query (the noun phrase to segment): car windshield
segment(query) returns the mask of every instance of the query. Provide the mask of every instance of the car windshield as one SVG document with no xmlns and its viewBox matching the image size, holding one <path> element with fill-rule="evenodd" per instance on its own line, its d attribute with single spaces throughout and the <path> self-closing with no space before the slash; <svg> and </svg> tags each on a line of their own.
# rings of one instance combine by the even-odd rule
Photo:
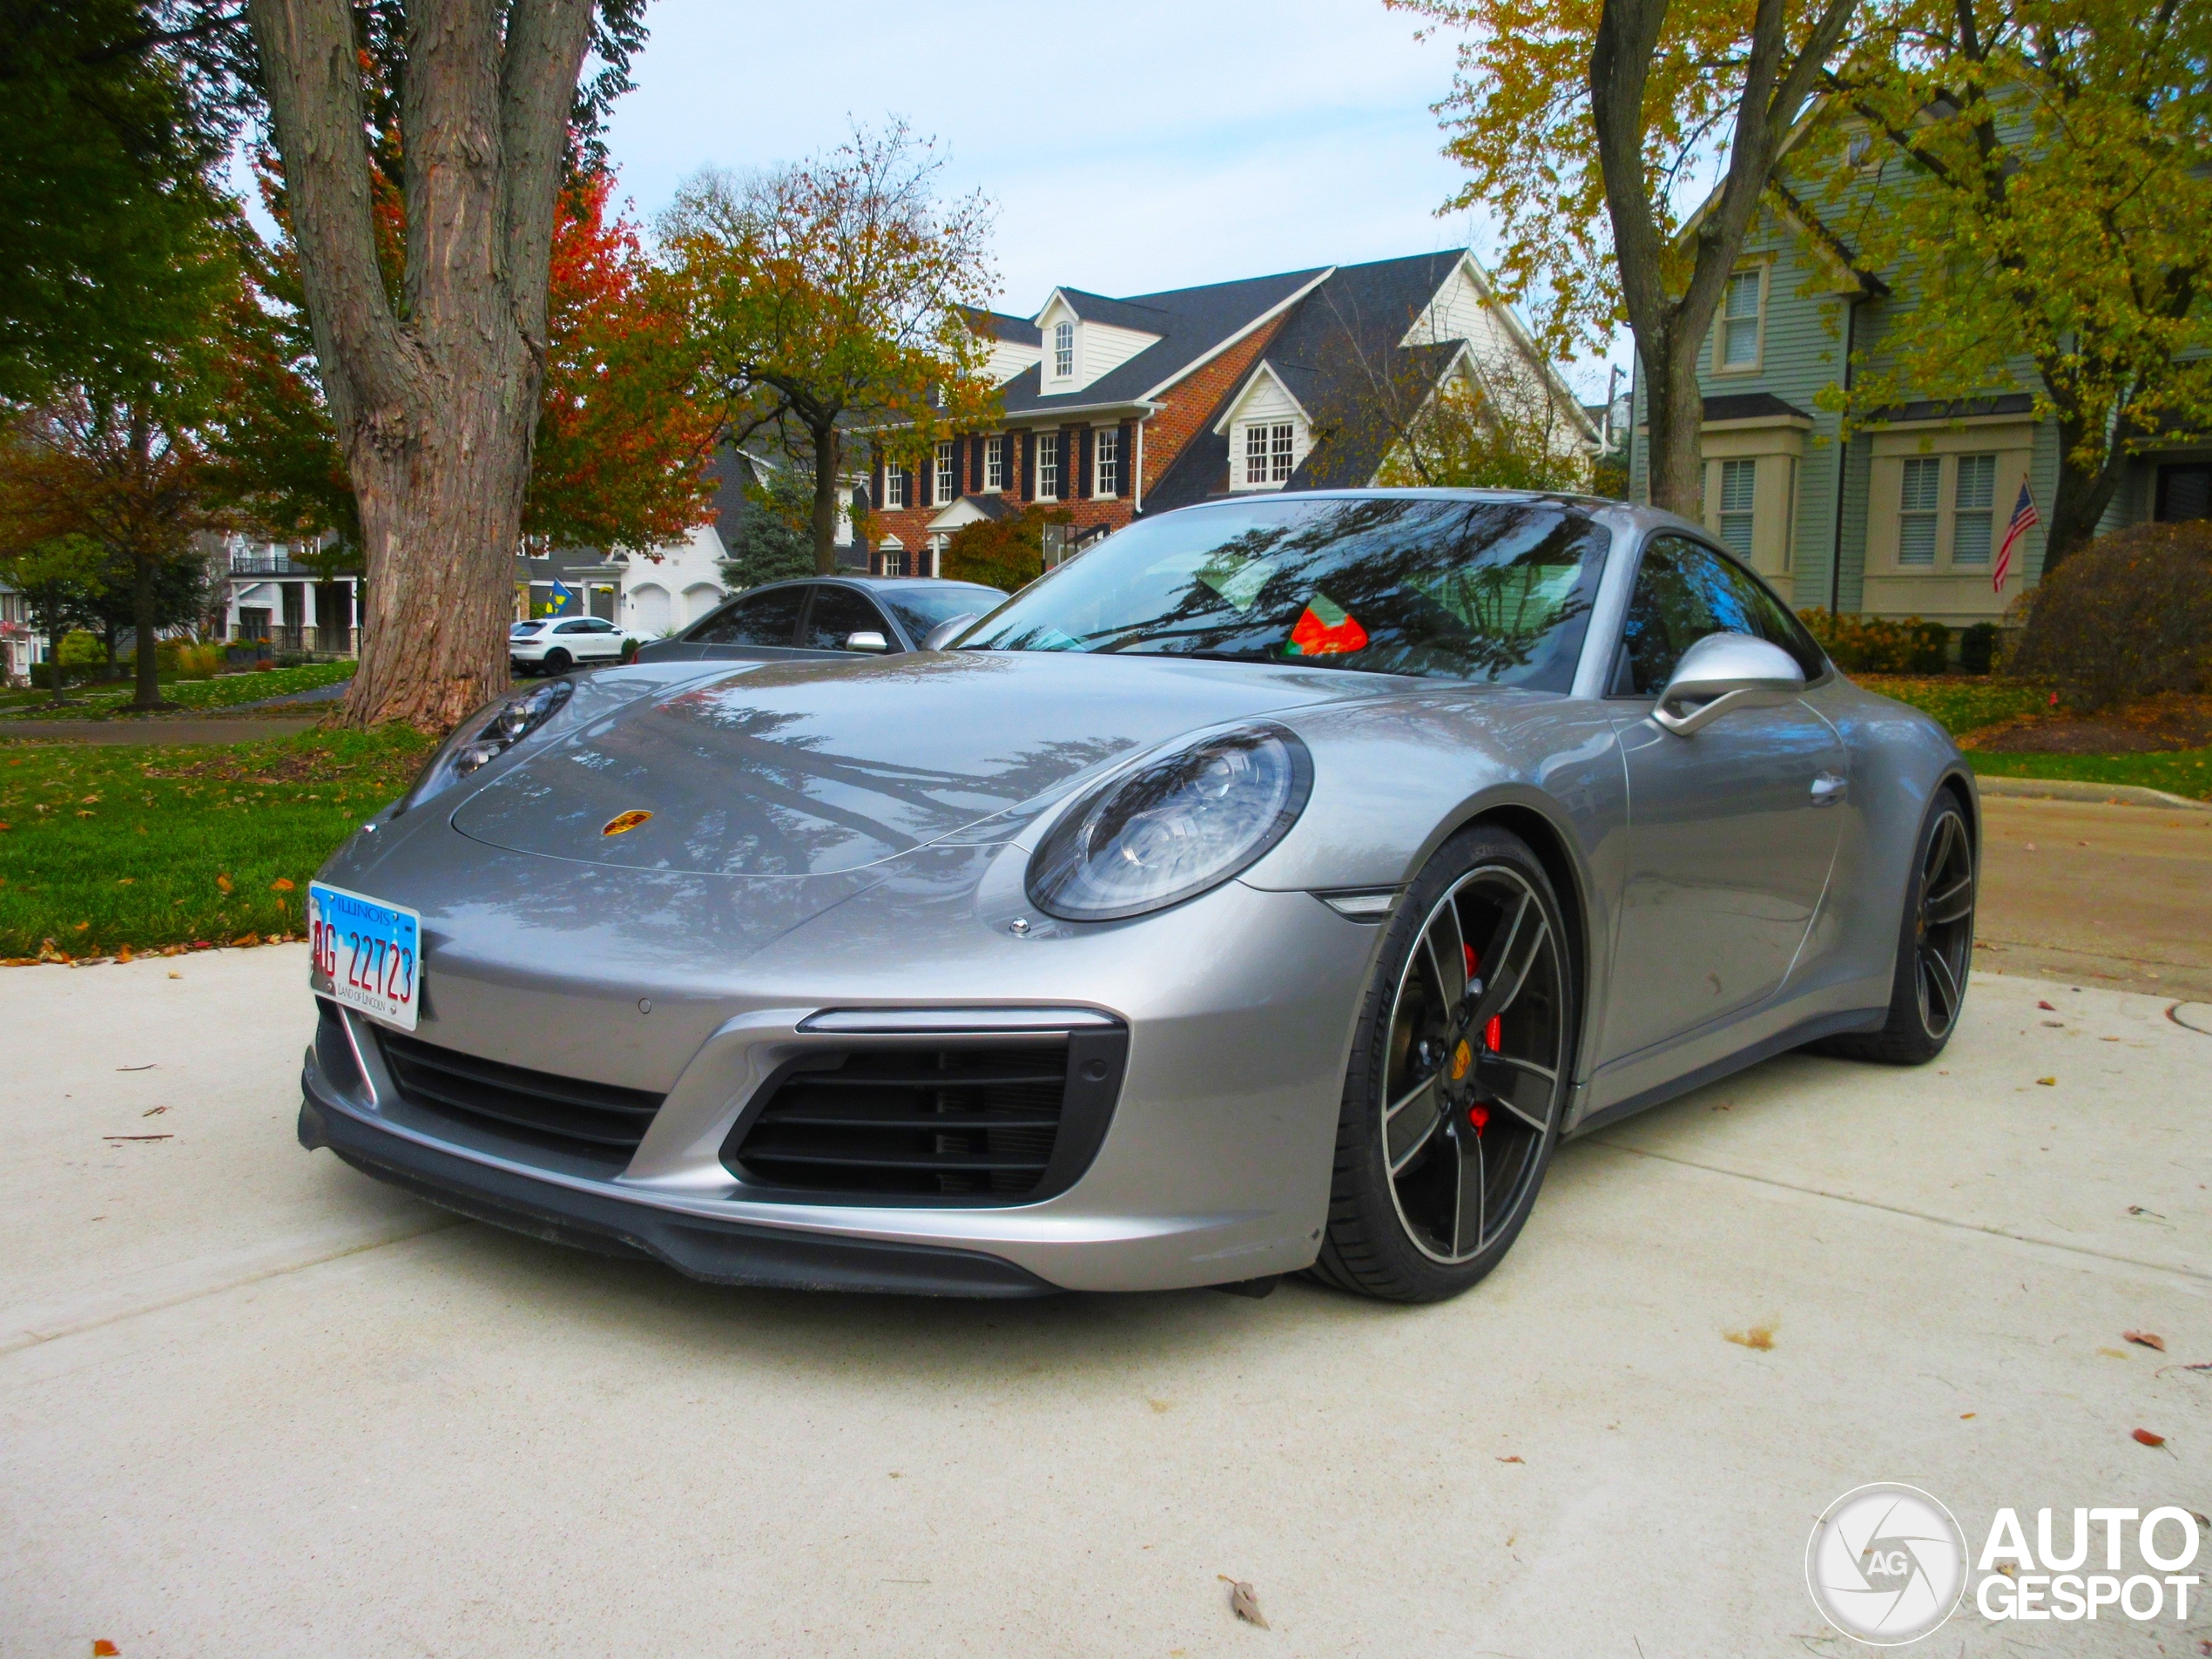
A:
<svg viewBox="0 0 2212 1659">
<path fill-rule="evenodd" d="M 513 624 L 510 629 L 510 637 L 518 637 L 531 636 L 540 631 L 544 624 L 538 622 L 520 622 Z"/>
<path fill-rule="evenodd" d="M 963 615 L 980 616 L 989 611 L 1003 601 L 1005 595 L 999 590 L 981 586 L 880 588 L 873 591 L 914 639 L 921 640 L 941 623 Z"/>
<path fill-rule="evenodd" d="M 1191 656 L 1510 684 L 1563 691 L 1570 687 L 1608 534 L 1581 509 L 1554 500 L 1467 500 L 1379 496 L 1267 499 L 1200 507 L 1136 524 L 1054 571 L 961 637 L 961 649 L 1085 651 Z"/>
</svg>

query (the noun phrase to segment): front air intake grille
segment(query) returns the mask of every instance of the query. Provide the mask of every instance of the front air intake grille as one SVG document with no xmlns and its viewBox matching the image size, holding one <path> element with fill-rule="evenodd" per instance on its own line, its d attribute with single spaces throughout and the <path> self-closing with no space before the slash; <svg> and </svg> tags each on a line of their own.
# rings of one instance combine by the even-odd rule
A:
<svg viewBox="0 0 2212 1659">
<path fill-rule="evenodd" d="M 782 1069 L 763 1089 L 758 1105 L 740 1116 L 724 1150 L 723 1163 L 747 1183 L 811 1197 L 847 1196 L 872 1202 L 945 1202 L 968 1204 L 1038 1200 L 1066 1189 L 1084 1171 L 1102 1141 L 1120 1085 L 1128 1035 L 1117 1028 L 845 1045 L 810 1053 Z"/>
<path fill-rule="evenodd" d="M 627 1166 L 664 1098 L 650 1092 L 563 1077 L 471 1056 L 381 1028 L 376 1033 L 388 1064 L 406 1103 L 421 1112 L 490 1129 L 619 1168 Z"/>
</svg>

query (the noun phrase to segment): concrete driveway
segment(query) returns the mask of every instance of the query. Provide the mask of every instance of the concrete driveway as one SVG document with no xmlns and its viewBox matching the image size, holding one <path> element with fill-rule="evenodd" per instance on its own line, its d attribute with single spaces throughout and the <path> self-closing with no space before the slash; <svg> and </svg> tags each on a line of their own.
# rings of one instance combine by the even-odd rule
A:
<svg viewBox="0 0 2212 1659">
<path fill-rule="evenodd" d="M 303 951 L 287 948 L 0 976 L 0 1656 L 84 1656 L 102 1638 L 127 1656 L 629 1654 L 1613 1656 L 1844 1654 L 1806 1596 L 1803 1551 L 1820 1509 L 1861 1482 L 1908 1480 L 1949 1504 L 1977 1551 L 1996 1507 L 2088 1506 L 2212 1507 L 2212 1268 L 2204 1082 L 2212 1039 L 2169 1018 L 2168 999 L 1984 974 L 1945 1063 L 1911 1073 L 1788 1056 L 1563 1151 L 1518 1250 L 1476 1293 L 1430 1310 L 1386 1309 L 1296 1283 L 1257 1303 L 1209 1292 L 991 1305 L 732 1291 L 455 1221 L 293 1145 L 296 1059 L 309 1031 Z M 2212 1622 L 1990 1625 L 1968 1605 L 1924 1651 L 1967 1655 L 2194 1653 Z M 1251 1581 L 1271 1630 L 1237 1623 L 1217 1573 Z"/>
</svg>

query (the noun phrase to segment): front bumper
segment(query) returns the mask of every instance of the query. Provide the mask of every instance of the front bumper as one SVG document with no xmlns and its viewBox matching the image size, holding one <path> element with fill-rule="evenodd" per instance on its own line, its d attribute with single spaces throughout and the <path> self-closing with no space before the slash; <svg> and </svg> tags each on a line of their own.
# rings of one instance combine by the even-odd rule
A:
<svg viewBox="0 0 2212 1659">
<path fill-rule="evenodd" d="M 917 915 L 916 875 L 863 888 L 761 949 L 702 967 L 698 905 L 667 908 L 669 879 L 480 850 L 470 868 L 471 893 L 488 892 L 509 861 L 536 884 L 530 918 L 585 929 L 548 944 L 543 926 L 510 938 L 477 921 L 461 949 L 428 885 L 389 894 L 423 908 L 427 952 L 422 1040 L 470 1055 L 665 1096 L 641 1146 L 618 1170 L 565 1162 L 557 1152 L 472 1135 L 409 1110 L 364 1019 L 329 1008 L 306 1076 L 302 1138 L 448 1206 L 545 1238 L 648 1254 L 694 1276 L 726 1282 L 986 1295 L 1189 1288 L 1259 1278 L 1310 1265 L 1324 1228 L 1350 1027 L 1379 930 L 1345 919 L 1306 893 L 1262 892 L 1236 882 L 1175 911 L 1130 923 L 1010 933 L 974 861 L 1002 864 L 1016 905 L 1021 859 L 995 848 L 948 848 L 905 861 L 972 867 L 951 887 L 965 918 Z M 1095 1009 L 1128 1028 L 1128 1064 L 1104 1137 L 1079 1179 L 1047 1198 L 989 1204 L 794 1199 L 751 1186 L 721 1163 L 722 1147 L 768 1076 L 817 1039 L 802 1028 L 823 1009 Z M 593 963 L 585 980 L 525 965 L 563 959 Z M 661 949 L 660 918 L 681 928 L 682 951 Z M 388 867 L 358 880 L 395 889 Z M 681 879 L 688 897 L 710 885 Z"/>
<path fill-rule="evenodd" d="M 711 1283 L 785 1289 L 882 1291 L 981 1298 L 1021 1298 L 1055 1294 L 1057 1289 L 1010 1263 L 976 1252 L 913 1244 L 887 1244 L 824 1234 L 763 1228 L 713 1217 L 688 1215 L 516 1173 L 392 1131 L 317 1095 L 317 1069 L 311 1062 L 305 1073 L 298 1133 L 303 1148 L 328 1149 L 354 1168 L 448 1210 L 543 1240 L 610 1254 L 652 1258 L 694 1278 Z"/>
</svg>

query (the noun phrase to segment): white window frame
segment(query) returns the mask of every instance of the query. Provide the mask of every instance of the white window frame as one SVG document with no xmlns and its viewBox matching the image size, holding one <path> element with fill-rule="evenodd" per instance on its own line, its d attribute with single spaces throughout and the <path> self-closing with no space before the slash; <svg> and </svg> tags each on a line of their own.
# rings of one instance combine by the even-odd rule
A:
<svg viewBox="0 0 2212 1659">
<path fill-rule="evenodd" d="M 1094 457 L 1094 499 L 1116 499 L 1120 494 L 1122 464 L 1119 428 L 1108 427 L 1096 429 L 1093 435 Z"/>
<path fill-rule="evenodd" d="M 1762 372 L 1764 354 L 1764 327 L 1767 313 L 1770 266 L 1764 263 L 1730 273 L 1713 327 L 1712 372 L 1716 374 L 1747 375 Z M 1729 307 L 1744 278 L 1756 278 L 1754 308 L 1748 316 L 1731 316 Z M 1750 330 L 1751 351 L 1749 360 L 1735 363 L 1729 361 L 1729 345 L 1733 329 L 1745 327 Z"/>
<path fill-rule="evenodd" d="M 1270 422 L 1270 483 L 1278 486 L 1286 483 L 1296 469 L 1296 428 L 1294 423 L 1287 421 Z"/>
<path fill-rule="evenodd" d="M 1063 463 L 1062 434 L 1055 431 L 1037 433 L 1035 440 L 1035 500 L 1057 501 L 1062 499 L 1061 489 Z"/>
<path fill-rule="evenodd" d="M 1076 327 L 1072 320 L 1063 320 L 1055 324 L 1053 334 L 1053 379 L 1063 381 L 1074 378 L 1076 360 Z"/>
<path fill-rule="evenodd" d="M 1720 489 L 1718 533 L 1721 541 L 1748 565 L 1753 563 L 1756 537 L 1758 457 L 1727 458 L 1720 462 Z"/>
<path fill-rule="evenodd" d="M 904 510 L 907 505 L 905 473 L 894 465 L 887 463 L 884 469 L 884 500 L 881 506 L 887 510 Z"/>
<path fill-rule="evenodd" d="M 957 498 L 960 493 L 955 469 L 954 445 L 951 440 L 937 442 L 934 451 L 934 504 L 940 506 L 948 505 Z"/>
<path fill-rule="evenodd" d="M 1263 488 L 1266 487 L 1267 423 L 1255 422 L 1244 427 L 1244 482 L 1247 488 Z"/>
<path fill-rule="evenodd" d="M 983 488 L 988 492 L 1003 492 L 1006 488 L 1006 453 L 1008 440 L 1003 435 L 988 436 L 984 441 Z"/>
<path fill-rule="evenodd" d="M 1941 526 L 1945 456 L 1936 455 L 1906 457 L 1899 474 L 1896 558 L 1898 569 L 1913 571 L 1934 570 L 1942 545 Z M 1907 556 L 1908 529 L 1925 529 L 1925 556 Z M 1925 485 L 1925 500 L 1915 498 L 1915 485 Z"/>
<path fill-rule="evenodd" d="M 1950 498 L 1952 523 L 1946 541 L 1952 568 L 1979 571 L 1991 568 L 1997 538 L 1994 526 L 1995 481 L 2000 458 L 1995 452 L 1973 452 L 1952 455 Z M 1977 556 L 1961 557 L 1961 530 L 1979 526 L 1980 544 Z M 1967 500 L 1970 462 L 1986 486 L 1983 501 L 1971 502 Z"/>
</svg>

